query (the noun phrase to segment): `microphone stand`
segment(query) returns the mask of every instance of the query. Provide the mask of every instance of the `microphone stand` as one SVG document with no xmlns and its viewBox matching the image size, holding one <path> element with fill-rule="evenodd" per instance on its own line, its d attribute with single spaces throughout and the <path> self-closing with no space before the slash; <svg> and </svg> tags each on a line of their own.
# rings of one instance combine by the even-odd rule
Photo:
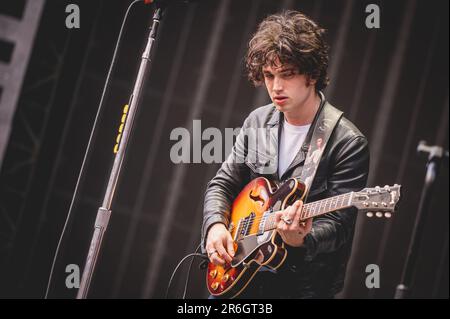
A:
<svg viewBox="0 0 450 319">
<path fill-rule="evenodd" d="M 427 146 L 425 141 L 420 141 L 417 150 L 420 153 L 424 153 L 428 154 L 428 161 L 426 167 L 427 168 L 424 186 L 419 205 L 418 215 L 417 215 L 407 256 L 406 263 L 403 270 L 401 282 L 396 288 L 395 299 L 407 299 L 410 295 L 410 285 L 411 287 L 414 272 L 414 268 L 418 255 L 418 250 L 423 231 L 427 213 L 428 213 L 431 203 L 431 198 L 435 183 L 436 177 L 439 171 L 439 167 L 442 159 L 449 156 L 448 151 L 445 151 L 441 146 Z"/>
<path fill-rule="evenodd" d="M 111 206 L 121 169 L 122 164 L 124 159 L 138 105 L 140 101 L 145 82 L 150 66 L 150 55 L 155 41 L 158 28 L 162 17 L 163 7 L 157 7 L 153 16 L 153 22 L 149 34 L 148 41 L 142 56 L 140 66 L 131 97 L 129 103 L 128 117 L 125 123 L 122 136 L 117 153 L 115 157 L 102 205 L 98 210 L 94 228 L 94 232 L 92 238 L 78 292 L 76 299 L 85 299 L 87 296 L 102 242 L 105 233 L 108 225 L 111 214 Z"/>
</svg>

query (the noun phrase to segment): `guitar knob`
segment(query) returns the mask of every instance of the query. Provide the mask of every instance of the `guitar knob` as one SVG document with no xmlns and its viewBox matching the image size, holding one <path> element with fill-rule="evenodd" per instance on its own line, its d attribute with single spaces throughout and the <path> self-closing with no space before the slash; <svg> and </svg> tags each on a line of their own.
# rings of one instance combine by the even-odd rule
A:
<svg viewBox="0 0 450 319">
<path fill-rule="evenodd" d="M 222 279 L 222 280 L 224 283 L 228 281 L 230 277 L 229 274 L 225 274 Z"/>
<path fill-rule="evenodd" d="M 211 278 L 216 278 L 217 274 L 217 269 L 215 269 L 211 271 L 210 272 L 209 274 Z"/>
<path fill-rule="evenodd" d="M 370 218 L 374 216 L 373 212 L 368 212 L 367 211 L 366 216 Z"/>
<path fill-rule="evenodd" d="M 218 289 L 219 285 L 219 283 L 217 282 L 213 282 L 215 283 L 212 283 L 210 287 L 211 287 L 212 290 L 216 291 Z"/>
<path fill-rule="evenodd" d="M 393 215 L 391 213 L 387 212 L 385 212 L 384 215 L 386 218 L 389 218 Z"/>
<path fill-rule="evenodd" d="M 381 212 L 376 212 L 375 216 L 376 214 L 376 217 L 380 218 L 383 217 L 383 213 Z"/>
</svg>

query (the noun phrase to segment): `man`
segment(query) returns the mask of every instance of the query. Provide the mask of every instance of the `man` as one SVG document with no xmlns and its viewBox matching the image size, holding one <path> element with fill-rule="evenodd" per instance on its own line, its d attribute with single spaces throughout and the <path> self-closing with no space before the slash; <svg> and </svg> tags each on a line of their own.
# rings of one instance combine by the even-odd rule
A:
<svg viewBox="0 0 450 319">
<path fill-rule="evenodd" d="M 326 101 L 321 91 L 327 86 L 328 47 L 324 40 L 324 30 L 300 12 L 288 11 L 283 13 L 270 16 L 263 21 L 249 43 L 246 64 L 250 80 L 256 85 L 264 83 L 268 93 L 273 103 L 254 110 L 246 119 L 230 155 L 207 186 L 204 203 L 204 217 L 202 231 L 202 247 L 214 264 L 230 263 L 234 254 L 232 238 L 228 230 L 231 204 L 242 188 L 253 178 L 263 176 L 279 183 L 291 177 L 300 176 L 314 126 L 314 120 Z M 299 224 L 302 202 L 298 201 L 277 214 L 277 231 L 286 245 L 288 252 L 287 259 L 277 271 L 259 271 L 240 297 L 263 298 L 331 298 L 342 289 L 346 265 L 350 254 L 356 218 L 356 210 L 348 209 L 327 214 Z M 336 126 L 325 148 L 307 200 L 312 201 L 365 188 L 369 165 L 369 155 L 367 139 L 350 121 L 343 116 Z M 259 141 L 257 150 L 250 149 L 244 132 L 255 128 L 275 129 L 276 133 L 273 138 Z M 276 153 L 273 158 L 265 153 L 264 148 L 270 148 L 270 140 L 275 140 Z M 257 161 L 235 159 L 244 154 L 253 154 Z M 267 170 L 274 162 L 276 170 Z M 269 160 L 269 164 L 260 158 Z"/>
</svg>

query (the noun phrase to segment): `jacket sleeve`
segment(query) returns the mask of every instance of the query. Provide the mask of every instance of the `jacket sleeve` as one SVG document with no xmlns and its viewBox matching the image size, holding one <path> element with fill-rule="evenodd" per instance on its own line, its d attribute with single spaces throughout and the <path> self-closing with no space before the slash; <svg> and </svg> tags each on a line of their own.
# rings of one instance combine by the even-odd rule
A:
<svg viewBox="0 0 450 319">
<path fill-rule="evenodd" d="M 249 180 L 250 176 L 250 168 L 246 165 L 244 160 L 247 153 L 247 148 L 248 142 L 245 132 L 248 126 L 249 121 L 247 117 L 237 137 L 231 152 L 226 161 L 222 163 L 221 167 L 218 171 L 215 176 L 207 185 L 204 198 L 203 220 L 201 246 L 203 252 L 205 252 L 206 238 L 208 232 L 211 226 L 216 223 L 224 223 L 228 228 L 230 217 L 230 210 L 232 202 L 239 192 Z"/>
<path fill-rule="evenodd" d="M 325 197 L 329 197 L 353 191 L 358 191 L 364 188 L 367 182 L 369 167 L 369 152 L 367 139 L 363 136 L 355 136 L 348 141 L 340 150 L 336 158 L 334 167 L 329 175 Z M 357 216 L 357 212 L 355 208 L 348 208 L 348 209 L 332 212 L 315 218 L 313 221 L 312 231 L 305 237 L 304 245 L 306 249 L 305 260 L 309 261 L 313 259 L 317 254 L 334 252 L 353 239 L 354 230 Z"/>
</svg>

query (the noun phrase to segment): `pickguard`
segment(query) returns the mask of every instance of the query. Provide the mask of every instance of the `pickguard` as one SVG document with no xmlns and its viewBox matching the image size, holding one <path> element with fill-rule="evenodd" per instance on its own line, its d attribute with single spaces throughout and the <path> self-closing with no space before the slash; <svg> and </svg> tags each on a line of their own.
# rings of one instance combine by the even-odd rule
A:
<svg viewBox="0 0 450 319">
<path fill-rule="evenodd" d="M 231 263 L 231 267 L 236 267 L 240 265 L 244 262 L 254 258 L 260 261 L 260 257 L 256 258 L 255 257 L 258 251 L 263 246 L 270 243 L 272 236 L 274 231 L 267 231 L 262 234 L 258 236 L 259 235 L 250 235 L 243 238 L 237 241 L 237 245 L 236 254 L 233 259 Z M 262 262 L 268 257 L 265 255 Z M 266 251 L 266 249 L 262 249 L 262 251 Z"/>
</svg>

